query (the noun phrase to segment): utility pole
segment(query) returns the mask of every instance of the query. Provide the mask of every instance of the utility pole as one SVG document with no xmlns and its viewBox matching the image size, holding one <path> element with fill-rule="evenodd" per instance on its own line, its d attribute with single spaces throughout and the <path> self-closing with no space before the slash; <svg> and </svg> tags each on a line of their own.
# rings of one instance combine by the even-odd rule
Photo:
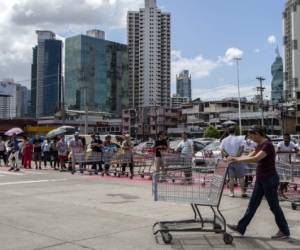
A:
<svg viewBox="0 0 300 250">
<path fill-rule="evenodd" d="M 238 102 L 239 118 L 239 134 L 242 135 L 242 129 L 241 112 L 241 105 L 240 90 L 239 73 L 239 61 L 242 59 L 238 57 L 235 57 L 234 60 L 236 61 L 237 71 L 237 77 L 238 93 Z"/>
<path fill-rule="evenodd" d="M 258 88 L 257 86 L 257 91 L 258 91 L 260 95 L 260 100 L 261 114 L 262 118 L 261 116 L 261 125 L 264 126 L 264 106 L 263 97 L 263 93 L 265 89 L 262 85 L 262 84 L 265 79 L 266 78 L 261 77 L 263 76 L 258 76 L 256 79 L 260 82 L 260 86 Z"/>
</svg>

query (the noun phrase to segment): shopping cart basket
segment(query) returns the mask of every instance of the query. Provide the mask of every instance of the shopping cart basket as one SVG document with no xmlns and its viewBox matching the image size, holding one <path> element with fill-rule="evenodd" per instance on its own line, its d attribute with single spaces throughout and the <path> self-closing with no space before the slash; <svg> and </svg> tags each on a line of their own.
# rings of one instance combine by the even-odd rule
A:
<svg viewBox="0 0 300 250">
<path fill-rule="evenodd" d="M 155 201 L 190 203 L 194 214 L 194 219 L 173 221 L 164 221 L 156 222 L 153 226 L 153 234 L 156 235 L 160 233 L 165 244 L 171 243 L 172 239 L 170 232 L 206 232 L 223 233 L 223 239 L 226 244 L 231 244 L 233 240 L 232 236 L 226 232 L 226 221 L 219 208 L 224 186 L 225 180 L 227 174 L 228 162 L 221 160 L 217 163 L 215 171 L 210 180 L 205 186 L 202 185 L 201 180 L 201 172 L 195 168 L 190 168 L 190 173 L 188 176 L 182 175 L 182 171 L 174 169 L 172 170 L 158 172 L 154 174 L 152 187 Z M 204 218 L 200 212 L 199 206 L 205 206 L 210 208 L 212 212 L 211 218 Z"/>
<path fill-rule="evenodd" d="M 98 173 L 97 168 L 93 170 L 87 168 L 88 166 L 93 164 L 96 163 L 100 163 L 102 160 L 102 153 L 98 152 L 83 152 L 79 153 L 74 153 L 75 168 L 71 170 L 73 175 L 76 171 L 76 164 L 78 164 L 80 173 L 84 173 L 85 170 L 89 170 L 89 172 L 95 172 L 96 175 Z"/>
<path fill-rule="evenodd" d="M 281 183 L 286 183 L 288 184 L 287 189 L 284 193 L 281 193 L 281 198 L 282 200 L 291 202 L 291 206 L 293 210 L 296 210 L 298 206 L 300 203 L 300 190 L 298 190 L 299 185 L 298 184 L 294 182 L 294 180 L 298 175 L 300 171 L 300 168 L 298 164 L 295 164 L 291 163 L 291 164 L 278 161 L 276 163 L 276 169 L 279 176 L 280 182 Z"/>
</svg>

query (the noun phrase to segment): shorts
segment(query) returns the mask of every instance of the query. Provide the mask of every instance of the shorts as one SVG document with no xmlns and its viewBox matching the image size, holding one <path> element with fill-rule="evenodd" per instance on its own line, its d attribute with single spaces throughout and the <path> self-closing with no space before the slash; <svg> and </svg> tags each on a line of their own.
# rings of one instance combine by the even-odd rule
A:
<svg viewBox="0 0 300 250">
<path fill-rule="evenodd" d="M 228 172 L 229 178 L 235 178 L 233 177 L 242 178 L 245 176 L 245 167 L 244 163 L 238 162 L 231 162 L 228 167 Z"/>
<path fill-rule="evenodd" d="M 34 152 L 33 155 L 33 160 L 36 161 L 41 161 L 42 156 L 41 158 L 41 152 Z"/>
</svg>

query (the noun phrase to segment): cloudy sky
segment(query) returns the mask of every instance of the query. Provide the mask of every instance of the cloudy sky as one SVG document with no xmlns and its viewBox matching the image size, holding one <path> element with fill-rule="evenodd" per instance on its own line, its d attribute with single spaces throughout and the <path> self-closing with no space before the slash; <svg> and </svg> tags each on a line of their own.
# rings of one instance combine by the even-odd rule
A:
<svg viewBox="0 0 300 250">
<path fill-rule="evenodd" d="M 259 74 L 265 77 L 266 96 L 269 96 L 271 77 L 270 68 L 275 58 L 274 50 L 277 44 L 282 52 L 282 23 L 281 18 L 285 0 L 200 0 L 157 0 L 159 7 L 166 11 L 171 12 L 172 18 L 172 91 L 175 92 L 175 76 L 183 69 L 189 69 L 192 75 L 193 98 L 212 99 L 237 95 L 236 78 L 236 67 L 232 60 L 236 56 L 242 57 L 240 64 L 240 79 L 242 95 L 250 98 L 256 93 L 255 89 L 258 84 L 256 78 Z M 36 43 L 35 30 L 40 29 L 52 30 L 62 38 L 83 33 L 88 29 L 97 28 L 105 30 L 107 39 L 119 42 L 126 43 L 126 14 L 128 10 L 137 10 L 144 5 L 144 0 L 4 0 L 0 0 L 0 79 L 13 78 L 24 85 L 30 87 L 30 71 L 32 56 L 32 48 Z"/>
</svg>

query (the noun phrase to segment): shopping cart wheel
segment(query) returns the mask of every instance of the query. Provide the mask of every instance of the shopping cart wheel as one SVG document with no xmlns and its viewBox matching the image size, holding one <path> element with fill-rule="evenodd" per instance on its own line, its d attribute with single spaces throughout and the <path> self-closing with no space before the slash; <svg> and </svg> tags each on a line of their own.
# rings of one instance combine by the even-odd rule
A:
<svg viewBox="0 0 300 250">
<path fill-rule="evenodd" d="M 161 235 L 164 243 L 166 244 L 170 244 L 171 243 L 173 238 L 171 234 L 167 232 L 161 232 Z"/>
<path fill-rule="evenodd" d="M 293 203 L 292 201 L 291 206 L 293 210 L 297 210 L 297 205 L 294 201 Z"/>
<path fill-rule="evenodd" d="M 223 240 L 225 244 L 232 244 L 233 240 L 233 238 L 231 234 L 225 233 L 223 235 Z"/>
</svg>

